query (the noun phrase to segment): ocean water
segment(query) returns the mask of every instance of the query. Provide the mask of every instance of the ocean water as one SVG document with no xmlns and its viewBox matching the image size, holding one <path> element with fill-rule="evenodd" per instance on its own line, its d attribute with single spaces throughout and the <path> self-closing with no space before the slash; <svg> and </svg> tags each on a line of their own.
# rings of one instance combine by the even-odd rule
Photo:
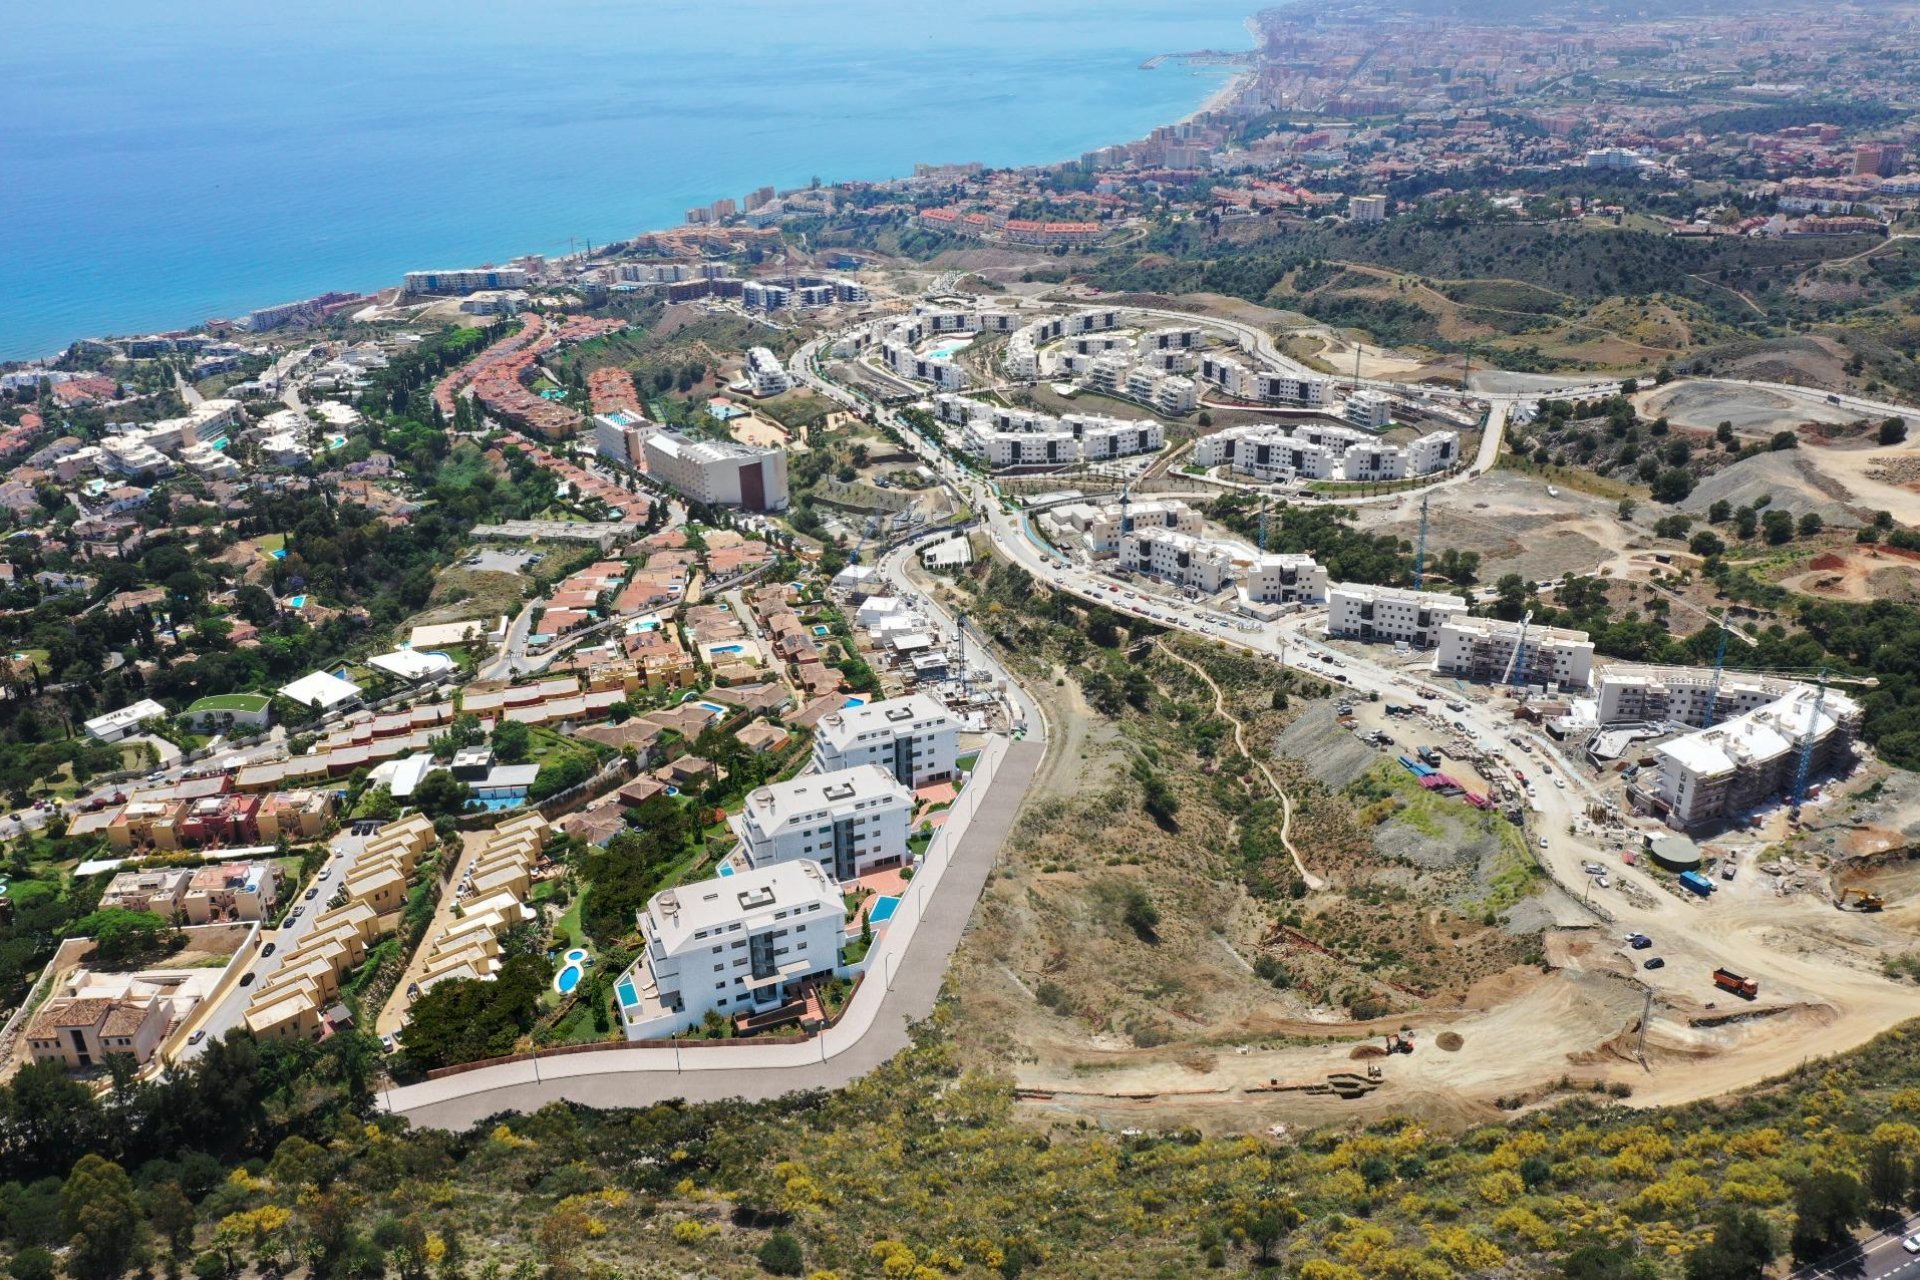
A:
<svg viewBox="0 0 1920 1280">
<path fill-rule="evenodd" d="M 76 337 L 177 327 L 334 289 L 374 289 L 413 269 L 466 266 L 679 224 L 686 208 L 760 186 L 904 175 L 915 162 L 1043 163 L 1137 136 L 1194 110 L 1223 80 L 1219 69 L 1137 66 L 1155 52 L 1246 47 L 1250 0 L 812 0 L 333 1 L 299 6 L 223 0 L 169 6 L 146 0 L 38 0 L 13 7 L 0 49 L 0 359 L 47 354 Z"/>
</svg>

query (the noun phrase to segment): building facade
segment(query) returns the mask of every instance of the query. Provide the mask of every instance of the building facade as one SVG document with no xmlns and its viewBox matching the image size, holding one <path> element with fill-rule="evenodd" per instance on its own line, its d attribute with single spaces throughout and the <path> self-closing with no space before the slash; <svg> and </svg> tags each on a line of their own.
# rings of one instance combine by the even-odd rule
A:
<svg viewBox="0 0 1920 1280">
<path fill-rule="evenodd" d="M 953 779 L 957 773 L 959 726 L 942 704 L 926 694 L 912 694 L 827 713 L 815 726 L 814 758 L 822 774 L 873 764 L 887 771 L 900 785 L 910 788 Z"/>
<path fill-rule="evenodd" d="M 889 770 L 875 764 L 864 764 L 828 773 L 810 774 L 760 788 L 750 794 L 742 813 L 729 820 L 750 864 L 757 869 L 801 860 L 815 864 L 837 882 L 848 881 L 873 870 L 902 864 L 906 860 L 908 831 L 913 807 L 912 795 Z"/>
</svg>

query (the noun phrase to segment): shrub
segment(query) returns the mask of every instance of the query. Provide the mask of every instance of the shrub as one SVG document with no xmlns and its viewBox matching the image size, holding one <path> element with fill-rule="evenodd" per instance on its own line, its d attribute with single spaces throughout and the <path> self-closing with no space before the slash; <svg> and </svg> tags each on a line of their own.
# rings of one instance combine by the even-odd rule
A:
<svg viewBox="0 0 1920 1280">
<path fill-rule="evenodd" d="M 770 1274 L 785 1276 L 797 1276 L 803 1273 L 803 1255 L 801 1247 L 796 1238 L 784 1230 L 775 1230 L 760 1247 L 756 1255 L 762 1269 Z"/>
</svg>

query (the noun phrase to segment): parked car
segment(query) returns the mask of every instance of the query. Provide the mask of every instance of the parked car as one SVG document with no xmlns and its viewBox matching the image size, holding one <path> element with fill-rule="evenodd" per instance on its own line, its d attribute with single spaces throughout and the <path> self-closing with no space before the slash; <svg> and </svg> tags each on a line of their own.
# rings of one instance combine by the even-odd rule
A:
<svg viewBox="0 0 1920 1280">
<path fill-rule="evenodd" d="M 1649 959 L 1644 963 L 1643 968 L 1647 970 L 1656 970 L 1664 967 L 1665 962 L 1663 958 L 1657 956 Z"/>
<path fill-rule="evenodd" d="M 261 950 L 261 955 L 263 958 L 273 955 L 277 949 L 277 942 L 268 942 Z"/>
<path fill-rule="evenodd" d="M 187 1042 L 189 1047 L 199 1044 L 206 1037 L 206 1031 L 202 1029 L 194 1032 L 189 1038 Z"/>
<path fill-rule="evenodd" d="M 239 985 L 243 987 L 250 986 L 256 979 L 256 974 L 249 972 L 242 976 L 240 980 Z"/>
<path fill-rule="evenodd" d="M 1653 941 L 1649 936 L 1642 934 L 1634 934 L 1629 937 L 1630 946 L 1634 949 L 1646 949 L 1652 946 Z"/>
<path fill-rule="evenodd" d="M 1549 838 L 1544 835 L 1539 838 L 1539 848 L 1546 849 L 1550 847 Z"/>
<path fill-rule="evenodd" d="M 311 900 L 317 896 L 318 890 L 318 886 L 308 889 L 303 896 L 305 900 Z"/>
</svg>

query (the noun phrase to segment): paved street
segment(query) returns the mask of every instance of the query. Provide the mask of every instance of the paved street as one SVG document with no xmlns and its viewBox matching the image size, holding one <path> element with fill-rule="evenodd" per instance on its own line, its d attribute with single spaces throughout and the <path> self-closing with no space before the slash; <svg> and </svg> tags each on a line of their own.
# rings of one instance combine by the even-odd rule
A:
<svg viewBox="0 0 1920 1280">
<path fill-rule="evenodd" d="M 273 956 L 257 954 L 249 967 L 255 976 L 252 983 L 231 988 L 224 1000 L 208 1014 L 196 1011 L 197 1029 L 206 1031 L 205 1039 L 181 1052 L 182 1061 L 197 1056 L 208 1042 L 224 1037 L 228 1030 L 243 1023 L 246 1007 L 253 993 L 277 971 L 287 953 L 293 950 L 307 934 L 329 898 L 352 869 L 366 845 L 367 839 L 342 832 L 331 840 L 332 855 L 314 882 L 320 890 L 311 901 L 303 898 L 307 886 L 289 886 L 295 905 L 303 909 L 299 918 L 285 921 L 280 929 L 263 931 L 261 952 L 269 942 L 275 947 Z"/>
</svg>

